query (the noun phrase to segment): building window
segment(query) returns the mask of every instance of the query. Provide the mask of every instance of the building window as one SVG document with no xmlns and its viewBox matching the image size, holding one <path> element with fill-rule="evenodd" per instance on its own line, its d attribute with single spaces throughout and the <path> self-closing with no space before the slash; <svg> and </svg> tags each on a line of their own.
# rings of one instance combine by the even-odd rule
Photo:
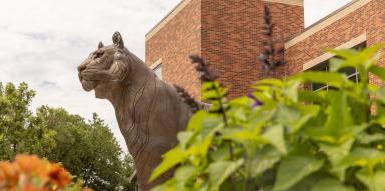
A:
<svg viewBox="0 0 385 191">
<path fill-rule="evenodd" d="M 161 79 L 162 79 L 162 64 L 160 64 L 154 68 L 153 71 L 158 78 Z"/>
<path fill-rule="evenodd" d="M 338 71 L 341 73 L 346 75 L 348 79 L 357 84 L 361 81 L 360 80 L 359 74 L 357 68 L 350 67 L 348 68 L 344 68 Z M 320 64 L 315 67 L 310 69 L 310 70 L 315 71 L 329 72 L 330 71 L 329 64 L 329 60 L 326 61 Z M 320 91 L 324 90 L 328 91 L 331 87 L 330 87 L 326 84 L 322 84 L 314 83 L 312 84 L 311 85 L 311 90 L 314 91 Z"/>
<path fill-rule="evenodd" d="M 350 67 L 348 68 L 342 68 L 339 72 L 346 75 L 348 79 L 357 84 L 360 82 L 360 77 L 357 68 Z M 329 63 L 330 59 L 325 61 L 310 69 L 308 70 L 314 71 L 318 71 L 329 72 L 330 70 Z M 311 84 L 311 90 L 314 91 L 320 91 L 325 90 L 327 91 L 331 89 L 333 87 L 330 87 L 326 84 L 320 84 L 315 83 Z M 360 50 L 361 50 L 366 47 L 366 42 L 365 42 L 353 47 L 353 49 Z"/>
</svg>

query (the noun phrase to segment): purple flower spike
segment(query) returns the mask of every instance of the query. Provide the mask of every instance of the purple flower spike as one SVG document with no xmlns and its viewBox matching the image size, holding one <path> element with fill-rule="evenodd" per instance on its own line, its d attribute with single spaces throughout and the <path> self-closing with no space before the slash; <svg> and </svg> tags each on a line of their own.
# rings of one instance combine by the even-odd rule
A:
<svg viewBox="0 0 385 191">
<path fill-rule="evenodd" d="M 263 104 L 261 101 L 256 98 L 253 94 L 249 93 L 248 95 L 247 93 L 247 97 L 253 100 L 254 102 L 251 107 L 254 108 L 260 106 L 264 105 Z"/>
</svg>

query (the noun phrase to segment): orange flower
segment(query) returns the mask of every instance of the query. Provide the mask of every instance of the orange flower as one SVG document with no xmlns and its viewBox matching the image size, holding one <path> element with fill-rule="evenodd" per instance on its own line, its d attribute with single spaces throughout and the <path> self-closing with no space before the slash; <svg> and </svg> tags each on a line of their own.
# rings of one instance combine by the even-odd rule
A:
<svg viewBox="0 0 385 191">
<path fill-rule="evenodd" d="M 17 166 L 9 162 L 0 162 L 0 177 L 1 177 L 0 181 L 4 181 L 4 179 L 6 183 L 7 181 L 7 185 L 11 186 L 16 185 L 19 179 L 20 174 L 19 170 Z"/>
<path fill-rule="evenodd" d="M 54 185 L 58 185 L 59 188 L 62 188 L 71 182 L 71 179 L 68 172 L 63 168 L 57 164 L 51 164 L 49 169 L 49 173 L 50 183 L 51 181 Z"/>
<path fill-rule="evenodd" d="M 7 191 L 57 191 L 62 189 L 66 186 L 71 183 L 71 178 L 69 173 L 62 167 L 58 164 L 54 163 L 50 163 L 48 160 L 41 159 L 34 155 L 33 156 L 23 155 L 18 155 L 13 163 L 7 162 L 0 162 L 0 191 L 6 190 Z M 84 191 L 93 191 L 90 189 L 84 189 Z"/>
<path fill-rule="evenodd" d="M 22 190 L 23 191 L 51 191 L 49 189 L 43 188 L 37 188 L 31 185 L 31 184 L 28 184 L 24 185 L 24 186 Z"/>
<path fill-rule="evenodd" d="M 42 172 L 43 174 L 46 164 L 48 163 L 40 159 L 36 156 L 34 155 L 30 156 L 26 155 L 18 155 L 15 160 L 15 165 L 16 163 L 19 167 L 22 173 L 26 173 L 25 174 L 30 176 L 33 175 L 40 175 Z"/>
</svg>

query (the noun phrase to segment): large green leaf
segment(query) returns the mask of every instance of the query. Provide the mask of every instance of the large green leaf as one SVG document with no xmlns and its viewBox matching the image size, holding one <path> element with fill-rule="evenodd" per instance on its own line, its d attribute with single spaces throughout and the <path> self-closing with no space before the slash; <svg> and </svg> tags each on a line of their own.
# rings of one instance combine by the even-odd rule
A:
<svg viewBox="0 0 385 191">
<path fill-rule="evenodd" d="M 324 152 L 328 157 L 329 160 L 332 165 L 331 172 L 337 174 L 341 181 L 345 179 L 345 168 L 335 168 L 336 165 L 342 161 L 345 157 L 349 155 L 352 146 L 354 142 L 354 139 L 351 139 L 342 144 L 338 145 L 325 143 L 321 143 L 319 144 L 320 148 L 320 150 Z"/>
<path fill-rule="evenodd" d="M 281 159 L 282 155 L 275 149 L 273 147 L 267 146 L 261 151 L 251 160 L 249 168 L 250 171 L 252 176 L 255 177 L 260 175 L 266 171 L 266 170 L 270 169 Z"/>
<path fill-rule="evenodd" d="M 283 154 L 286 154 L 287 152 L 284 136 L 284 127 L 281 125 L 275 125 L 277 126 L 269 127 L 266 131 L 262 136 L 265 139 L 272 145 L 280 152 Z"/>
<path fill-rule="evenodd" d="M 378 61 L 379 57 L 379 50 L 383 48 L 383 45 L 379 44 L 364 49 L 362 51 L 351 49 L 329 50 L 331 52 L 335 54 L 341 58 L 335 59 L 333 59 L 333 61 L 331 65 L 331 71 L 336 71 L 341 68 L 346 67 L 351 67 L 362 68 L 366 70 L 372 66 Z M 359 72 L 367 72 L 362 70 Z M 340 60 L 337 63 L 336 60 Z"/>
<path fill-rule="evenodd" d="M 275 181 L 274 191 L 281 191 L 286 190 L 293 186 L 307 176 L 317 171 L 322 167 L 324 162 L 321 160 L 309 155 L 292 155 L 283 160 L 280 165 L 278 169 L 277 178 L 276 183 Z"/>
<path fill-rule="evenodd" d="M 366 185 L 369 191 L 384 191 L 385 189 L 385 171 L 378 171 L 373 173 L 369 173 L 365 170 L 361 170 L 356 175 L 359 180 Z"/>
<path fill-rule="evenodd" d="M 213 138 L 212 136 L 208 136 L 203 139 L 199 141 L 197 141 L 188 148 L 186 152 L 188 155 L 193 156 L 197 155 L 204 156 L 206 155 L 210 146 L 211 142 Z"/>
<path fill-rule="evenodd" d="M 188 191 L 190 181 L 195 178 L 196 178 L 197 173 L 197 169 L 193 166 L 189 165 L 185 165 L 180 167 L 175 171 L 174 178 L 170 179 L 164 183 L 164 184 L 153 189 L 151 190 L 154 191 L 172 191 L 176 190 L 183 191 Z"/>
<path fill-rule="evenodd" d="M 222 131 L 223 135 L 223 139 L 228 140 L 230 140 L 239 143 L 246 144 L 251 142 L 258 143 L 265 143 L 266 141 L 260 137 L 258 129 L 248 129 L 241 127 L 235 127 L 233 128 L 226 128 Z"/>
<path fill-rule="evenodd" d="M 319 111 L 319 107 L 315 106 L 303 106 L 291 107 L 283 105 L 279 105 L 277 109 L 276 115 L 276 119 L 279 124 L 282 124 L 289 128 L 289 133 L 295 133 L 303 127 L 312 117 L 316 116 Z"/>
<path fill-rule="evenodd" d="M 323 127 L 315 128 L 311 128 L 307 129 L 307 133 L 311 138 L 315 140 L 337 145 L 343 143 L 356 137 L 356 135 L 362 131 L 367 128 L 367 124 L 355 125 L 349 111 L 351 111 L 347 101 L 347 92 L 330 92 L 328 96 L 331 100 L 331 103 L 327 110 L 328 117 L 326 122 Z"/>
<path fill-rule="evenodd" d="M 194 134 L 193 132 L 189 131 L 186 131 L 178 133 L 177 137 L 181 147 L 184 148 L 186 148 L 188 143 L 189 143 L 189 141 L 193 138 Z"/>
<path fill-rule="evenodd" d="M 208 169 L 210 176 L 210 180 L 212 184 L 211 190 L 215 191 L 219 189 L 223 182 L 237 170 L 244 162 L 244 160 L 242 159 L 237 160 L 239 161 L 221 161 L 212 163 L 208 168 Z"/>
<path fill-rule="evenodd" d="M 339 88 L 347 86 L 351 87 L 354 86 L 354 83 L 350 82 L 343 74 L 337 73 L 314 72 L 304 72 L 296 75 L 290 78 L 291 79 L 295 80 L 299 80 L 306 83 L 314 83 L 327 84 L 330 86 L 334 87 Z"/>
<path fill-rule="evenodd" d="M 356 190 L 352 187 L 349 187 L 343 184 L 337 180 L 333 179 L 326 179 L 322 180 L 317 183 L 312 187 L 311 191 L 354 191 Z"/>
<path fill-rule="evenodd" d="M 321 143 L 319 144 L 321 151 L 325 152 L 325 153 L 332 164 L 336 164 L 338 163 L 344 158 L 349 155 L 351 147 L 354 142 L 354 139 L 351 139 L 340 145 L 333 144 Z"/>
<path fill-rule="evenodd" d="M 330 97 L 331 103 L 329 109 L 328 107 L 328 112 L 329 116 L 328 120 L 325 125 L 327 127 L 325 128 L 334 129 L 336 133 L 337 131 L 338 130 L 344 128 L 348 128 L 353 125 L 353 121 L 350 114 L 349 110 L 349 106 L 347 100 L 347 93 L 345 92 L 330 92 Z"/>
<path fill-rule="evenodd" d="M 385 153 L 379 150 L 368 148 L 355 148 L 352 152 L 341 161 L 336 167 L 337 168 L 346 168 L 354 166 L 366 167 L 370 169 L 373 169 L 377 164 L 385 162 Z"/>
<path fill-rule="evenodd" d="M 380 133 L 372 134 L 364 133 L 362 133 L 358 135 L 357 139 L 358 143 L 363 144 L 369 144 L 374 142 L 383 141 L 385 140 L 385 134 Z"/>
<path fill-rule="evenodd" d="M 290 188 L 284 191 L 307 191 L 311 190 L 312 187 L 320 180 L 324 178 L 329 176 L 329 175 L 323 172 L 316 172 L 306 177 L 299 182 L 295 185 Z"/>
<path fill-rule="evenodd" d="M 183 161 L 187 158 L 187 155 L 188 153 L 180 149 L 180 147 L 176 147 L 164 154 L 162 163 L 154 169 L 150 178 L 150 182 L 154 180 L 164 173 L 166 172 L 179 163 Z"/>
<path fill-rule="evenodd" d="M 199 111 L 193 115 L 190 120 L 187 127 L 187 130 L 200 130 L 201 128 L 202 123 L 204 119 L 205 119 L 210 115 L 205 111 Z"/>
<path fill-rule="evenodd" d="M 191 177 L 195 177 L 196 173 L 197 173 L 197 169 L 193 166 L 189 165 L 184 165 L 186 166 L 179 167 L 175 172 L 175 179 L 179 181 L 185 181 L 191 178 Z"/>
</svg>

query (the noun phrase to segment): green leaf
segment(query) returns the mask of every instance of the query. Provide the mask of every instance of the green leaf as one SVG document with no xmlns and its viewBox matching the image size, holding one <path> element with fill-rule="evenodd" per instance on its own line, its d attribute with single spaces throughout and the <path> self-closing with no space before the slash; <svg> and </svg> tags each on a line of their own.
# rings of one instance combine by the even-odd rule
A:
<svg viewBox="0 0 385 191">
<path fill-rule="evenodd" d="M 163 156 L 163 160 L 160 164 L 160 165 L 156 167 L 152 173 L 149 182 L 150 180 L 150 182 L 154 180 L 164 173 L 166 172 L 179 163 L 185 160 L 187 156 L 187 153 L 184 151 L 179 148 L 181 147 L 175 147 L 169 151 Z"/>
<path fill-rule="evenodd" d="M 345 178 L 345 168 L 336 169 L 335 166 L 342 161 L 345 157 L 349 155 L 350 151 L 351 148 L 354 142 L 354 139 L 351 139 L 342 144 L 338 145 L 333 144 L 321 143 L 319 144 L 320 148 L 320 150 L 324 152 L 328 157 L 328 158 L 332 165 L 332 170 L 331 168 L 332 173 L 334 173 L 339 176 L 340 180 L 344 180 Z"/>
<path fill-rule="evenodd" d="M 288 189 L 296 184 L 304 178 L 309 175 L 317 171 L 322 167 L 324 162 L 321 160 L 309 155 L 292 155 L 283 160 L 280 165 L 278 169 L 276 183 L 275 181 L 274 191 L 282 191 Z"/>
<path fill-rule="evenodd" d="M 371 170 L 372 169 L 378 164 L 384 162 L 385 162 L 385 153 L 379 150 L 367 148 L 355 148 L 352 152 L 341 161 L 336 167 L 337 168 L 346 168 L 354 166 L 365 167 L 366 167 Z"/>
<path fill-rule="evenodd" d="M 312 187 L 311 191 L 354 191 L 356 190 L 352 187 L 349 187 L 343 184 L 337 180 L 329 178 L 330 179 L 325 179 L 320 181 Z"/>
<path fill-rule="evenodd" d="M 338 145 L 333 144 L 321 143 L 319 144 L 321 151 L 325 152 L 332 164 L 335 164 L 339 162 L 350 153 L 350 150 L 354 141 L 354 139 L 351 139 L 342 144 Z"/>
<path fill-rule="evenodd" d="M 191 155 L 195 156 L 196 155 L 205 156 L 207 153 L 211 143 L 213 137 L 209 136 L 200 141 L 195 142 L 192 146 L 188 148 L 186 153 L 191 156 Z"/>
<path fill-rule="evenodd" d="M 352 125 L 352 120 L 350 115 L 349 108 L 347 101 L 347 94 L 348 93 L 340 91 L 342 92 L 330 92 L 331 105 L 328 109 L 329 118 L 325 126 L 330 129 L 337 129 L 346 128 Z"/>
<path fill-rule="evenodd" d="M 329 176 L 329 175 L 322 172 L 316 172 L 306 177 L 299 182 L 295 185 L 289 189 L 288 189 L 284 191 L 309 191 L 319 180 Z"/>
<path fill-rule="evenodd" d="M 350 114 L 350 109 L 347 100 L 347 92 L 330 92 L 328 96 L 331 100 L 331 103 L 327 110 L 328 117 L 326 122 L 323 127 L 313 128 L 307 128 L 307 135 L 316 141 L 320 141 L 332 144 L 341 144 L 355 137 L 359 133 L 366 129 L 368 125 L 366 124 L 358 125 L 354 125 L 352 118 Z"/>
<path fill-rule="evenodd" d="M 299 91 L 299 100 L 304 102 L 313 104 L 314 103 L 323 103 L 327 101 L 324 97 L 319 94 L 324 93 L 321 91 L 316 92 L 306 91 Z"/>
<path fill-rule="evenodd" d="M 266 132 L 261 136 L 265 139 L 272 145 L 280 152 L 283 154 L 286 154 L 287 152 L 284 136 L 284 127 L 281 125 L 277 125 L 272 127 L 267 128 Z"/>
<path fill-rule="evenodd" d="M 369 191 L 384 191 L 385 189 L 385 171 L 378 171 L 373 173 L 369 173 L 365 170 L 360 170 L 356 175 L 357 177 L 361 182 L 365 184 Z"/>
<path fill-rule="evenodd" d="M 294 102 L 297 102 L 298 100 L 299 95 L 298 94 L 299 87 L 301 83 L 299 80 L 290 80 L 292 81 L 287 81 L 286 85 L 283 89 L 282 87 L 282 92 L 285 98 L 287 98 Z"/>
<path fill-rule="evenodd" d="M 251 160 L 249 169 L 251 173 L 252 176 L 255 177 L 260 175 L 266 171 L 266 170 L 270 169 L 281 159 L 282 155 L 275 149 L 269 146 L 270 147 L 266 147 L 261 151 Z"/>
<path fill-rule="evenodd" d="M 221 161 L 210 164 L 210 167 L 209 165 L 208 169 L 210 176 L 210 180 L 212 184 L 211 190 L 219 190 L 219 189 L 223 182 L 237 170 L 244 162 L 244 160 L 242 159 L 237 160 L 239 161 Z"/>
<path fill-rule="evenodd" d="M 179 167 L 175 172 L 175 176 L 174 174 L 175 179 L 179 181 L 184 182 L 191 178 L 191 177 L 195 177 L 197 173 L 197 169 L 193 166 L 189 165 Z"/>
<path fill-rule="evenodd" d="M 364 72 L 366 73 L 369 68 L 378 61 L 379 57 L 379 53 L 383 46 L 382 44 L 378 44 L 370 47 L 368 47 L 361 51 L 351 49 L 329 50 L 337 56 L 343 58 L 341 59 L 338 58 L 332 59 L 331 67 L 331 71 L 336 71 L 339 69 L 346 67 L 355 67 L 362 71 L 359 72 Z M 366 70 L 361 70 L 361 69 L 365 69 Z"/>
<path fill-rule="evenodd" d="M 385 140 L 385 135 L 381 133 L 371 134 L 366 133 L 362 133 L 358 135 L 357 139 L 358 143 L 363 144 L 369 144 L 374 142 L 383 141 Z"/>
<path fill-rule="evenodd" d="M 340 88 L 346 86 L 354 86 L 354 83 L 350 82 L 343 74 L 338 73 L 334 73 L 328 72 L 330 73 L 322 72 L 305 72 L 298 74 L 288 79 L 299 80 L 306 83 L 308 83 L 306 82 L 313 83 L 328 84 L 328 85 L 333 87 Z"/>
<path fill-rule="evenodd" d="M 195 133 L 197 133 L 203 136 L 207 136 L 208 134 L 212 133 L 212 131 L 222 125 L 222 120 L 219 116 L 211 114 L 206 111 L 198 111 L 197 113 L 192 116 L 189 122 L 187 127 L 187 131 L 192 131 Z M 192 142 L 194 141 L 192 140 L 191 140 Z"/>
<path fill-rule="evenodd" d="M 249 142 L 261 143 L 265 143 L 266 141 L 261 138 L 258 133 L 260 131 L 258 131 L 254 129 L 248 129 L 241 127 L 238 127 L 234 128 L 227 128 L 222 131 L 223 135 L 222 134 L 224 140 L 230 140 L 239 143 L 246 144 Z"/>
<path fill-rule="evenodd" d="M 283 124 L 287 127 L 289 128 L 289 133 L 291 134 L 295 133 L 303 127 L 312 117 L 316 116 L 319 110 L 319 106 L 303 106 L 291 107 L 283 105 L 279 105 L 277 109 L 276 116 L 276 120 L 277 120 L 279 124 Z"/>
<path fill-rule="evenodd" d="M 185 131 L 183 132 L 178 133 L 177 137 L 181 147 L 186 148 L 187 145 L 193 136 L 194 134 L 193 132 Z"/>
</svg>

